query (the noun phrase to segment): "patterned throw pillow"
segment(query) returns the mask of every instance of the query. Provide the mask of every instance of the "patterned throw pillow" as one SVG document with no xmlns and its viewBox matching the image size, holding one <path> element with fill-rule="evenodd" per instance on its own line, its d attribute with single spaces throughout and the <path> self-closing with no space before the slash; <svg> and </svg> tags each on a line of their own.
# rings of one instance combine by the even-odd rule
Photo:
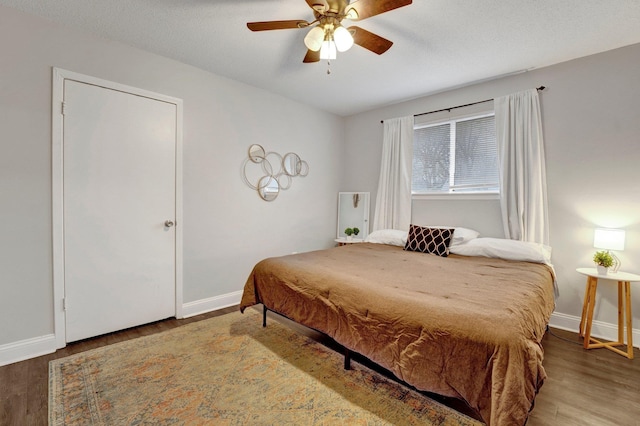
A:
<svg viewBox="0 0 640 426">
<path fill-rule="evenodd" d="M 410 225 L 407 242 L 405 245 L 404 249 L 408 251 L 416 251 L 426 253 L 435 254 L 443 257 L 447 257 L 449 253 L 449 246 L 454 230 L 453 228 L 430 228 L 414 225 Z"/>
</svg>

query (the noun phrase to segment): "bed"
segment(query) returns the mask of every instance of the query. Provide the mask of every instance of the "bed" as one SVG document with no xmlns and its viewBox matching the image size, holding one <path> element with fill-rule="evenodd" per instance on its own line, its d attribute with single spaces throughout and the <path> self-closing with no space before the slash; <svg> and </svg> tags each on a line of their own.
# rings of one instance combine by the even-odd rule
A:
<svg viewBox="0 0 640 426">
<path fill-rule="evenodd" d="M 390 371 L 400 379 L 418 389 L 465 400 L 490 425 L 520 425 L 525 423 L 537 393 L 546 377 L 542 364 L 543 349 L 540 343 L 554 307 L 553 269 L 542 263 L 453 254 L 446 257 L 405 250 L 397 245 L 361 243 L 317 251 L 266 259 L 255 265 L 245 285 L 240 310 L 261 303 L 268 309 L 328 335 L 347 349 L 361 354 Z"/>
</svg>

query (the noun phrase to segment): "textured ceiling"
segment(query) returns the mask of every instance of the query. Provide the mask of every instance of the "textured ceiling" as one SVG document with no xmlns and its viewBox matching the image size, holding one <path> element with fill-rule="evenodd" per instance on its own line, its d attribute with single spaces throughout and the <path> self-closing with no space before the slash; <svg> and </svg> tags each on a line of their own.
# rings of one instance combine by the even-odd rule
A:
<svg viewBox="0 0 640 426">
<path fill-rule="evenodd" d="M 1 0 L 1 4 L 155 53 L 258 87 L 262 88 L 339 115 L 349 115 L 381 106 L 510 73 L 537 68 L 640 42 L 640 0 L 417 0 L 411 5 L 358 22 L 359 26 L 393 41 L 391 49 L 380 57 L 356 45 L 331 62 L 331 74 L 327 75 L 327 62 L 303 64 L 305 29 L 250 32 L 245 22 L 255 21 L 301 19 L 311 21 L 314 15 L 304 0 Z"/>
</svg>

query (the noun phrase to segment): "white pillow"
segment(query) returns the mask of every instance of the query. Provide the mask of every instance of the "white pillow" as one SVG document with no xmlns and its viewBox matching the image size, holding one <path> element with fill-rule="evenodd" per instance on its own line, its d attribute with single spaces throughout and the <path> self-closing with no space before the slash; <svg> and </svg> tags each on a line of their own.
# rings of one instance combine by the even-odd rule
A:
<svg viewBox="0 0 640 426">
<path fill-rule="evenodd" d="M 450 253 L 467 256 L 480 256 L 498 258 L 510 260 L 534 262 L 537 263 L 550 264 L 551 256 L 551 247 L 541 244 L 508 239 L 488 238 L 476 238 L 461 244 L 450 247 Z"/>
<path fill-rule="evenodd" d="M 471 229 L 460 227 L 454 227 L 454 233 L 452 239 L 450 243 L 450 247 L 464 243 L 475 239 L 479 236 L 479 232 Z"/>
<path fill-rule="evenodd" d="M 371 243 L 385 244 L 404 247 L 407 241 L 408 231 L 397 230 L 393 229 L 385 229 L 379 230 L 373 232 L 366 237 L 364 241 Z"/>
</svg>

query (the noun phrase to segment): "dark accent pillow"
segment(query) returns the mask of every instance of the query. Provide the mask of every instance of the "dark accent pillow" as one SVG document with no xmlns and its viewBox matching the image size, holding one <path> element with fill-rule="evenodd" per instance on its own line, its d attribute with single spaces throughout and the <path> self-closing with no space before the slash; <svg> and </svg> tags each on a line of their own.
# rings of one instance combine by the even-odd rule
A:
<svg viewBox="0 0 640 426">
<path fill-rule="evenodd" d="M 414 225 L 410 225 L 407 241 L 403 250 L 412 251 L 416 251 L 426 253 L 435 254 L 442 257 L 447 257 L 449 253 L 449 245 L 453 235 L 454 229 L 442 228 L 430 228 Z"/>
</svg>

